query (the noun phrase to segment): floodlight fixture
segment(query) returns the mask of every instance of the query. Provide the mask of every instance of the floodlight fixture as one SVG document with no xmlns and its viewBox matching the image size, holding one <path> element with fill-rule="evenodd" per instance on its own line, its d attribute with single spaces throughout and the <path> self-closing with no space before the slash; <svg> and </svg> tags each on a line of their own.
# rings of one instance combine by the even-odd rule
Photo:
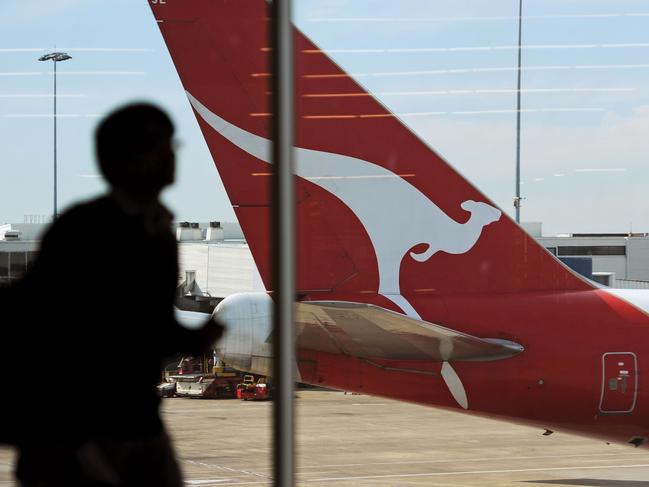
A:
<svg viewBox="0 0 649 487">
<path fill-rule="evenodd" d="M 42 56 L 37 60 L 42 61 L 47 61 L 51 60 L 55 62 L 59 62 L 67 60 L 72 59 L 72 57 L 66 53 L 62 52 L 52 52 L 54 53 L 49 53 Z"/>
</svg>

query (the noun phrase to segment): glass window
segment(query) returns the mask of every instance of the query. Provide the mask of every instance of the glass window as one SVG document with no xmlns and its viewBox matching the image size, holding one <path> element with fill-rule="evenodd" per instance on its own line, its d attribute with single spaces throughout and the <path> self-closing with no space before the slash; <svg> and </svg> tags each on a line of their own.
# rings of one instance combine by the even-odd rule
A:
<svg viewBox="0 0 649 487">
<path fill-rule="evenodd" d="M 295 142 L 296 150 L 297 296 L 310 304 L 347 302 L 348 309 L 319 309 L 316 327 L 300 321 L 296 364 L 304 382 L 331 387 L 315 401 L 301 393 L 299 407 L 311 412 L 326 401 L 326 409 L 303 422 L 298 461 L 305 482 L 319 480 L 312 476 L 359 476 L 359 465 L 370 465 L 380 480 L 397 484 L 438 467 L 445 458 L 429 453 L 445 447 L 435 429 L 461 417 L 436 412 L 442 420 L 432 422 L 413 409 L 375 399 L 372 394 L 434 406 L 457 407 L 510 399 L 509 387 L 473 402 L 480 390 L 475 364 L 412 359 L 434 347 L 412 347 L 405 338 L 353 315 L 371 305 L 478 336 L 512 338 L 547 327 L 563 337 L 562 310 L 512 306 L 509 297 L 522 290 L 527 297 L 557 289 L 568 281 L 579 290 L 589 285 L 571 275 L 509 219 L 520 205 L 521 222 L 543 222 L 543 234 L 589 237 L 648 231 L 649 199 L 644 197 L 649 173 L 647 140 L 649 67 L 646 61 L 649 9 L 638 2 L 525 2 L 520 17 L 517 2 L 345 0 L 293 0 L 295 31 Z M 0 192 L 0 221 L 18 221 L 35 198 L 20 182 L 34 180 L 30 188 L 50 188 L 47 154 L 51 153 L 52 122 L 58 120 L 59 157 L 80 162 L 66 178 L 59 208 L 105 190 L 89 156 L 97 115 L 142 95 L 169 110 L 187 149 L 179 153 L 177 182 L 165 202 L 192 235 L 199 225 L 186 219 L 239 221 L 247 239 L 246 255 L 236 243 L 192 241 L 186 245 L 187 268 L 236 276 L 219 289 L 218 281 L 198 273 L 194 305 L 224 298 L 241 291 L 272 291 L 270 161 L 272 99 L 268 0 L 111 2 L 111 9 L 89 9 L 77 1 L 39 11 L 37 23 L 30 2 L 4 0 L 11 4 L 2 29 L 11 46 L 57 45 L 98 46 L 70 49 L 71 59 L 58 64 L 59 117 L 50 115 L 53 65 L 36 62 L 42 53 L 20 47 L 10 49 L 0 74 L 9 94 L 0 114 L 0 129 L 5 137 L 7 191 Z M 271 351 L 267 293 L 260 301 L 239 301 L 239 311 L 260 317 L 254 334 L 238 329 L 248 348 L 229 359 L 244 372 L 267 373 Z M 224 466 L 194 461 L 186 471 L 193 482 L 204 482 L 214 474 L 256 472 L 236 481 L 266 481 L 271 450 L 265 442 L 244 459 L 223 458 Z M 564 245 L 547 250 L 589 277 L 594 261 L 619 264 L 626 259 L 590 256 L 627 256 L 625 245 Z M 208 403 L 171 402 L 162 403 L 170 422 L 197 421 L 219 433 Z M 0 280 L 20 276 L 33 262 L 37 252 L 0 253 Z M 260 430 L 269 427 L 261 405 L 240 408 L 227 403 L 228 416 L 240 415 Z M 369 436 L 343 434 L 363 428 L 359 424 L 383 424 L 367 449 Z M 178 449 L 184 454 L 214 447 L 191 442 L 179 434 Z M 517 152 L 521 162 L 521 200 L 515 193 Z M 493 435 L 485 435 L 485 452 L 502 453 L 492 445 Z M 542 394 L 544 381 L 540 378 L 527 392 Z M 389 464 L 396 448 L 408 461 Z M 89 245 L 80 227 L 73 244 Z M 626 391 L 626 381 L 612 382 L 605 387 Z M 628 241 L 629 257 L 644 243 Z M 363 393 L 359 397 L 343 396 L 332 389 Z M 397 468 L 408 474 L 403 480 L 391 475 Z M 228 434 L 223 434 L 223 448 L 229 451 Z M 477 472 L 485 467 L 477 461 L 470 467 Z M 80 260 L 70 266 L 92 266 Z M 332 472 L 315 472 L 330 465 Z M 268 439 L 263 433 L 250 441 Z"/>
<path fill-rule="evenodd" d="M 0 278 L 8 278 L 9 276 L 9 253 L 7 252 L 0 252 Z"/>
<path fill-rule="evenodd" d="M 12 279 L 19 278 L 23 276 L 26 271 L 27 265 L 27 252 L 12 252 L 10 259 L 10 274 Z"/>
<path fill-rule="evenodd" d="M 558 246 L 558 256 L 609 256 L 613 255 L 622 256 L 626 255 L 626 246 Z"/>
<path fill-rule="evenodd" d="M 29 268 L 33 263 L 36 259 L 38 255 L 38 251 L 28 251 L 27 253 L 26 251 L 27 257 L 27 268 Z"/>
</svg>

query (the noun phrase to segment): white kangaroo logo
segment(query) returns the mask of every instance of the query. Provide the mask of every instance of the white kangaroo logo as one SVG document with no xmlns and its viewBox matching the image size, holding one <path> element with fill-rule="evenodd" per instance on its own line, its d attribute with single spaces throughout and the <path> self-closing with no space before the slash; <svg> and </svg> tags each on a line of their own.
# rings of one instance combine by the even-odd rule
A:
<svg viewBox="0 0 649 487">
<path fill-rule="evenodd" d="M 318 185 L 338 198 L 353 211 L 368 233 L 376 254 L 379 270 L 379 293 L 399 306 L 405 314 L 415 318 L 422 319 L 414 308 L 401 294 L 399 281 L 401 262 L 407 254 L 419 262 L 424 262 L 440 251 L 452 254 L 462 254 L 468 252 L 477 242 L 485 226 L 500 219 L 501 211 L 484 203 L 470 200 L 462 202 L 460 207 L 472 215 L 464 225 L 456 222 L 416 188 L 400 176 L 378 165 L 353 157 L 295 147 L 296 174 Z M 271 144 L 269 140 L 246 131 L 230 123 L 213 113 L 186 91 L 191 104 L 200 116 L 216 131 L 236 146 L 262 161 L 270 163 Z M 447 385 L 452 395 L 461 407 L 468 409 L 468 399 L 461 381 L 452 366 L 447 362 L 443 362 L 440 374 Z M 426 244 L 427 248 L 420 253 L 410 251 L 415 245 Z"/>
<path fill-rule="evenodd" d="M 295 147 L 296 174 L 316 184 L 337 197 L 355 213 L 368 233 L 376 254 L 379 270 L 379 293 L 394 302 L 409 316 L 420 318 L 419 314 L 400 293 L 399 275 L 402 260 L 414 246 L 425 243 L 428 247 L 421 253 L 409 252 L 411 257 L 420 262 L 426 261 L 440 250 L 452 254 L 463 254 L 470 250 L 478 240 L 485 226 L 500 219 L 501 211 L 484 203 L 471 200 L 462 202 L 461 207 L 472 214 L 464 225 L 456 222 L 416 188 L 401 177 L 378 165 L 354 157 Z M 270 163 L 271 144 L 269 140 L 246 131 L 228 122 L 212 112 L 187 92 L 191 104 L 201 117 L 215 130 L 232 143 L 258 159 Z"/>
</svg>

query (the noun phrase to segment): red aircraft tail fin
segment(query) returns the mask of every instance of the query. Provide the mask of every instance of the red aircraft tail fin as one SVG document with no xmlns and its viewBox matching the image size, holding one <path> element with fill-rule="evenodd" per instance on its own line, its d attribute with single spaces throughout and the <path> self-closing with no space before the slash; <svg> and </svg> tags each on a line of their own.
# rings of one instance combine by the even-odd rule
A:
<svg viewBox="0 0 649 487">
<path fill-rule="evenodd" d="M 382 298 L 381 303 L 416 316 L 417 296 L 591 289 L 589 284 L 562 265 L 424 143 L 308 39 L 295 28 L 296 68 L 296 150 L 299 292 L 309 300 L 353 295 L 356 302 L 364 295 Z M 268 26 L 267 0 L 168 0 L 151 6 L 265 283 L 269 287 L 269 136 L 270 108 Z"/>
</svg>

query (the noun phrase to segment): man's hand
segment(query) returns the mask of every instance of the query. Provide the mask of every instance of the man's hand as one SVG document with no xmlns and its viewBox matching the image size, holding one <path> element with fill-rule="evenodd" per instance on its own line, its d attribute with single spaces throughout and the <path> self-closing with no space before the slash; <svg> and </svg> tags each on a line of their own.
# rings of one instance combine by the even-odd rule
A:
<svg viewBox="0 0 649 487">
<path fill-rule="evenodd" d="M 202 330 L 205 334 L 206 340 L 210 346 L 215 342 L 221 338 L 225 330 L 225 326 L 223 325 L 212 317 L 204 324 Z"/>
</svg>

